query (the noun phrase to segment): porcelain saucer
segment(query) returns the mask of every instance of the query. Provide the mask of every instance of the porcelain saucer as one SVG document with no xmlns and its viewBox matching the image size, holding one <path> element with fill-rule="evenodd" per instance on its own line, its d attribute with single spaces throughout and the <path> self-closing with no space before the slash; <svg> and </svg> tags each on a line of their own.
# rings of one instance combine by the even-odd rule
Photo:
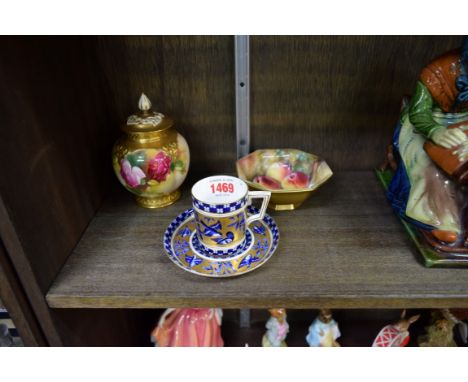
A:
<svg viewBox="0 0 468 382">
<path fill-rule="evenodd" d="M 276 223 L 269 215 L 265 214 L 263 220 L 253 222 L 246 231 L 246 240 L 236 250 L 230 253 L 217 254 L 216 251 L 210 251 L 199 242 L 197 237 L 193 209 L 188 209 L 176 217 L 168 227 L 164 235 L 164 247 L 170 259 L 178 266 L 186 271 L 208 277 L 229 277 L 238 276 L 254 270 L 266 263 L 276 250 L 279 239 L 279 232 Z M 248 206 L 248 214 L 254 214 L 259 212 L 256 208 Z"/>
</svg>

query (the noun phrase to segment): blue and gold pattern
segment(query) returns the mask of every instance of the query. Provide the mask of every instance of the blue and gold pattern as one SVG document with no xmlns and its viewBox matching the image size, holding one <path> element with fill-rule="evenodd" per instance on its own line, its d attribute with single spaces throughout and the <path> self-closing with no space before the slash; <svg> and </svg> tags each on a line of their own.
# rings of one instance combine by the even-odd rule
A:
<svg viewBox="0 0 468 382">
<path fill-rule="evenodd" d="M 208 277 L 228 277 L 237 276 L 251 271 L 260 267 L 270 258 L 276 249 L 279 239 L 279 232 L 276 224 L 270 216 L 265 214 L 263 220 L 254 222 L 247 231 L 246 241 L 241 246 L 240 250 L 226 255 L 226 250 L 221 257 L 209 252 L 200 244 L 197 237 L 195 222 L 193 210 L 189 209 L 180 214 L 168 227 L 164 236 L 164 247 L 169 257 L 176 265 L 189 272 Z M 249 206 L 247 210 L 249 214 L 259 213 L 256 208 Z"/>
<path fill-rule="evenodd" d="M 192 197 L 193 205 L 198 209 L 205 212 L 212 213 L 221 214 L 230 213 L 242 208 L 246 205 L 247 201 L 247 196 L 235 202 L 226 204 L 210 204 L 204 203 Z"/>
<path fill-rule="evenodd" d="M 194 218 L 196 222 L 200 242 L 207 248 L 212 247 L 220 247 L 225 246 L 225 249 L 219 250 L 227 252 L 231 246 L 236 247 L 236 244 L 240 244 L 244 240 L 246 227 L 246 213 L 244 208 L 237 214 L 229 216 L 222 216 L 218 217 L 202 215 L 198 213 L 194 212 Z"/>
</svg>

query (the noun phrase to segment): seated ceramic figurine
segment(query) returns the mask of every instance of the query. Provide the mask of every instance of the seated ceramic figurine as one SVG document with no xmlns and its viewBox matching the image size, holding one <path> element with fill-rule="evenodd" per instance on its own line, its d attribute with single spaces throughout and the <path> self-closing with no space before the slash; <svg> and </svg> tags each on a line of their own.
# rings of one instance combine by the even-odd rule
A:
<svg viewBox="0 0 468 382">
<path fill-rule="evenodd" d="M 156 344 L 154 346 L 169 347 L 220 347 L 224 346 L 220 328 L 222 316 L 222 309 L 215 309 L 181 308 L 178 309 L 167 309 L 161 317 L 157 326 L 151 334 L 152 341 Z"/>
<path fill-rule="evenodd" d="M 341 335 L 340 331 L 336 322 L 332 317 L 331 311 L 328 309 L 321 309 L 319 315 L 312 323 L 309 328 L 308 334 L 306 338 L 307 343 L 312 347 L 338 347 L 341 345 L 336 341 Z"/>
<path fill-rule="evenodd" d="M 468 183 L 468 105 L 468 38 L 464 38 L 462 49 L 451 51 L 435 59 L 423 69 L 417 82 L 415 91 L 410 101 L 403 109 L 393 139 L 392 150 L 387 161 L 391 164 L 395 171 L 387 192 L 387 196 L 396 212 L 405 220 L 418 228 L 430 244 L 442 251 L 464 253 L 468 253 L 467 233 L 464 228 L 466 218 L 464 212 L 468 199 L 463 184 Z"/>
<path fill-rule="evenodd" d="M 270 319 L 267 321 L 266 326 L 267 331 L 262 339 L 262 347 L 286 347 L 287 345 L 285 341 L 287 334 L 289 330 L 289 326 L 286 320 L 286 309 L 270 309 L 269 311 L 271 315 Z"/>
<path fill-rule="evenodd" d="M 459 321 L 446 309 L 443 310 L 435 310 L 431 312 L 431 318 L 430 325 L 426 327 L 426 333 L 418 338 L 418 343 L 420 347 L 456 347 L 457 345 L 454 339 L 454 328 Z"/>
</svg>

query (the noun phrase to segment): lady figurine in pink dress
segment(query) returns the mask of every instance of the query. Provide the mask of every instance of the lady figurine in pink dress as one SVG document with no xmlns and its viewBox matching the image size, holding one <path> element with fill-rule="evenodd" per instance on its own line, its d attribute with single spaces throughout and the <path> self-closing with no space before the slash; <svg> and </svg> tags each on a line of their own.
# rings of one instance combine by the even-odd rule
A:
<svg viewBox="0 0 468 382">
<path fill-rule="evenodd" d="M 220 347 L 224 346 L 220 328 L 222 319 L 222 310 L 209 308 L 181 308 L 177 309 L 167 309 L 161 317 L 157 326 L 153 331 L 151 336 L 155 346 L 166 347 Z"/>
<path fill-rule="evenodd" d="M 285 309 L 280 308 L 278 309 L 270 309 L 269 311 L 271 315 L 270 319 L 267 321 L 266 326 L 267 331 L 262 339 L 262 347 L 286 347 L 287 345 L 285 341 L 286 336 L 289 331 L 289 326 L 286 320 L 286 313 Z"/>
</svg>

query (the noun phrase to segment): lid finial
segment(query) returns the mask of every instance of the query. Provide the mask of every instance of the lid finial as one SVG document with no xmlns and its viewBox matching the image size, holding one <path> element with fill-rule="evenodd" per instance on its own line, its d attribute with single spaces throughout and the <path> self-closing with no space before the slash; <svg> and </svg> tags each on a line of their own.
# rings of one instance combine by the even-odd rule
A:
<svg viewBox="0 0 468 382">
<path fill-rule="evenodd" d="M 146 111 L 150 110 L 152 105 L 151 102 L 147 96 L 143 93 L 142 93 L 139 100 L 138 105 L 138 106 L 141 111 Z"/>
<path fill-rule="evenodd" d="M 156 128 L 161 129 L 166 128 L 172 126 L 172 120 L 166 117 L 161 113 L 153 111 L 151 102 L 147 96 L 142 92 L 138 102 L 139 111 L 136 113 L 131 115 L 127 118 L 127 122 L 125 131 L 129 132 L 134 131 L 156 131 Z"/>
</svg>

